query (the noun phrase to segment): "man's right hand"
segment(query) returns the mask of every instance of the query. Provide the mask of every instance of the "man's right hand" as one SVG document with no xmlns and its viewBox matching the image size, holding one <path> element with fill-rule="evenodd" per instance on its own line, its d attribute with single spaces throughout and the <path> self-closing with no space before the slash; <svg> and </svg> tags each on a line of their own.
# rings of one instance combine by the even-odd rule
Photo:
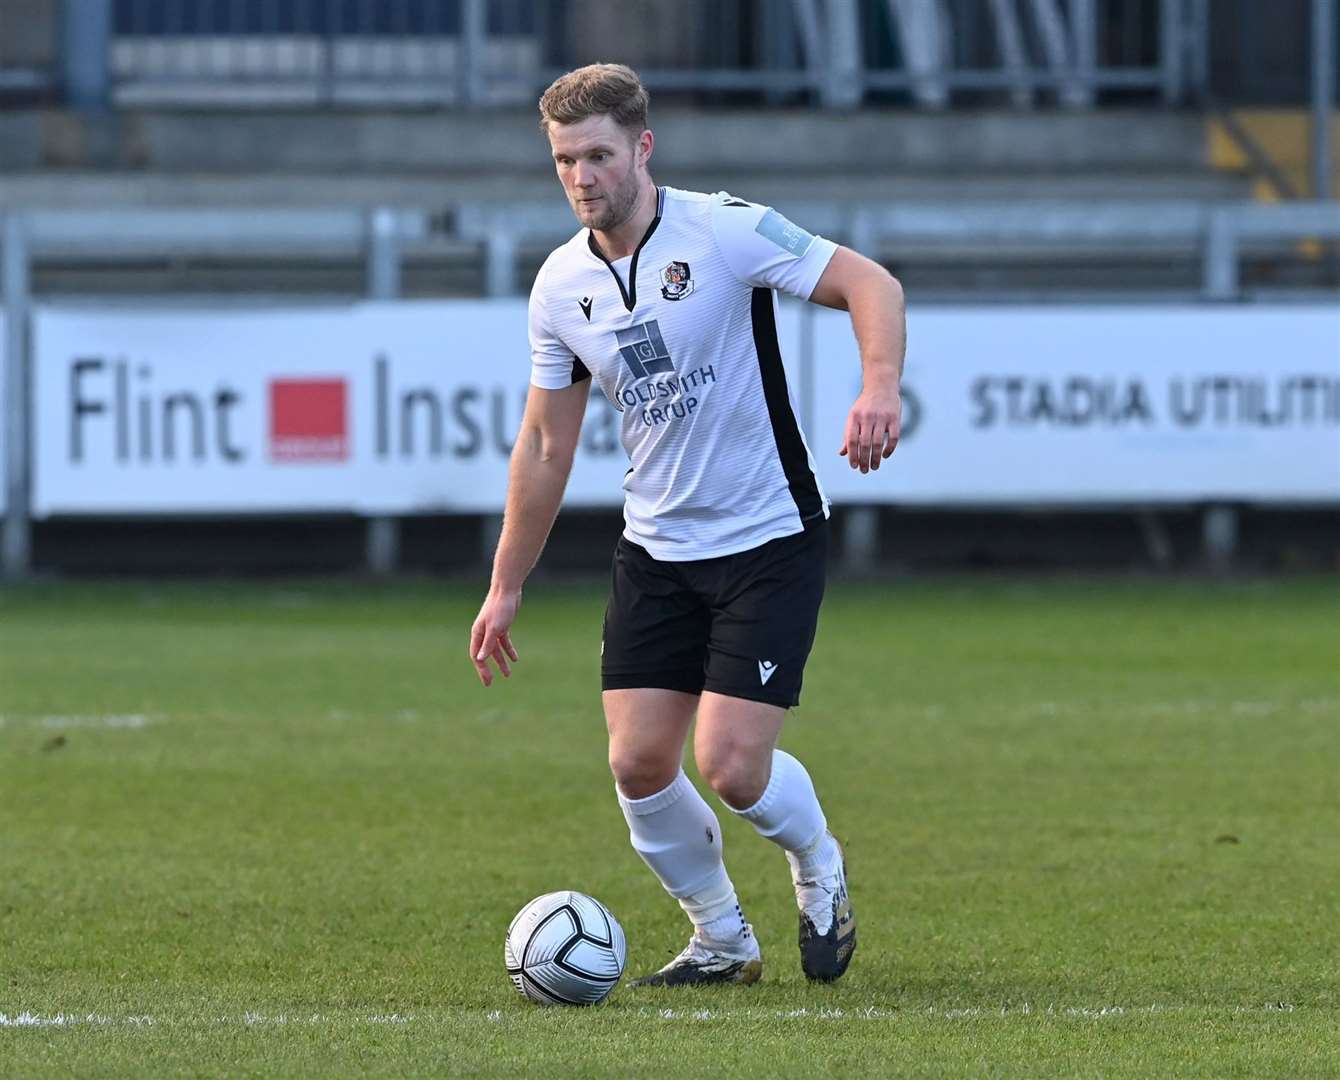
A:
<svg viewBox="0 0 1340 1080">
<path fill-rule="evenodd" d="M 503 528 L 493 562 L 490 590 L 472 627 L 469 653 L 482 683 L 488 688 L 494 679 L 490 657 L 504 677 L 511 675 L 510 663 L 519 659 L 508 634 L 521 602 L 521 586 L 538 559 L 557 514 L 579 440 L 582 421 L 590 391 L 589 382 L 584 379 L 560 390 L 546 390 L 533 385 L 529 389 L 525 413 L 512 452 Z"/>
<path fill-rule="evenodd" d="M 470 657 L 484 686 L 491 686 L 494 676 L 488 662 L 491 657 L 504 677 L 510 677 L 511 671 L 509 661 L 516 662 L 519 656 L 511 642 L 509 630 L 521 603 L 521 591 L 490 591 L 472 627 L 469 652 Z"/>
</svg>

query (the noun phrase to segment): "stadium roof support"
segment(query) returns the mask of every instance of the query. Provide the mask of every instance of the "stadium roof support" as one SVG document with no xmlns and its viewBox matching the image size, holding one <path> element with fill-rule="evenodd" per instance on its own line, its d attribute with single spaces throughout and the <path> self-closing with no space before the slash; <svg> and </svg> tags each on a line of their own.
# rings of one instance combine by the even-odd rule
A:
<svg viewBox="0 0 1340 1080">
<path fill-rule="evenodd" d="M 369 210 L 367 219 L 368 229 L 366 239 L 367 295 L 370 300 L 395 300 L 401 293 L 401 250 L 402 226 L 395 210 L 382 207 Z M 378 577 L 392 574 L 399 562 L 400 538 L 399 522 L 396 518 L 379 516 L 368 519 L 365 535 L 365 558 L 368 571 Z"/>
<path fill-rule="evenodd" d="M 31 537 L 29 508 L 30 444 L 27 402 L 28 370 L 27 330 L 30 293 L 30 268 L 25 221 L 19 214 L 0 214 L 0 295 L 3 299 L 4 327 L 3 341 L 4 361 L 2 366 L 4 384 L 0 391 L 4 439 L 3 455 L 5 500 L 2 538 L 0 542 L 0 575 L 10 580 L 28 574 L 31 561 Z"/>
<path fill-rule="evenodd" d="M 110 46 L 112 27 L 112 0 L 65 0 L 63 15 L 63 71 L 66 99 L 73 108 L 88 111 L 97 111 L 107 107 L 111 97 Z"/>
<path fill-rule="evenodd" d="M 1312 192 L 1315 199 L 1330 199 L 1333 189 L 1333 148 L 1331 144 L 1331 122 L 1335 107 L 1336 76 L 1335 71 L 1335 39 L 1336 29 L 1334 0 L 1313 0 L 1312 11 Z"/>
</svg>

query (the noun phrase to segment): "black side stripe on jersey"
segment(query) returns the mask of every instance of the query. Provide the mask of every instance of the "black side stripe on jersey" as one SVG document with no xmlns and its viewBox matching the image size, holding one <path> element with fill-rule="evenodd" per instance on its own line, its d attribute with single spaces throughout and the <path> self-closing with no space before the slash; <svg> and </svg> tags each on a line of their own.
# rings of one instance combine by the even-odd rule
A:
<svg viewBox="0 0 1340 1080">
<path fill-rule="evenodd" d="M 591 251 L 604 262 L 618 286 L 623 303 L 627 311 L 631 312 L 636 304 L 636 289 L 638 260 L 641 251 L 656 230 L 663 215 L 665 198 L 664 189 L 657 188 L 657 209 L 656 214 L 637 246 L 631 258 L 629 269 L 629 283 L 627 287 L 599 246 L 592 230 L 588 230 L 588 245 Z"/>
<path fill-rule="evenodd" d="M 772 291 L 765 288 L 753 288 L 751 308 L 753 334 L 766 403 L 779 456 L 789 488 L 802 521 L 823 513 L 822 500 L 797 421 L 789 400 L 786 378 L 779 346 Z"/>
<path fill-rule="evenodd" d="M 573 355 L 570 384 L 575 384 L 591 377 L 591 373 L 580 357 Z"/>
</svg>

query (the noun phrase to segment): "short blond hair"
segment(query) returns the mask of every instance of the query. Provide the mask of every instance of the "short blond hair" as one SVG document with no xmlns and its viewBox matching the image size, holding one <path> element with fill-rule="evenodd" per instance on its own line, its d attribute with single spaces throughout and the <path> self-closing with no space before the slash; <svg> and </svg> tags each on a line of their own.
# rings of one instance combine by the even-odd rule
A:
<svg viewBox="0 0 1340 1080">
<path fill-rule="evenodd" d="M 608 115 L 635 137 L 646 129 L 649 105 L 649 95 L 636 72 L 628 66 L 620 64 L 598 63 L 575 69 L 561 76 L 552 83 L 540 98 L 541 129 L 547 133 L 550 123 L 565 124 L 577 123 L 596 115 Z"/>
</svg>

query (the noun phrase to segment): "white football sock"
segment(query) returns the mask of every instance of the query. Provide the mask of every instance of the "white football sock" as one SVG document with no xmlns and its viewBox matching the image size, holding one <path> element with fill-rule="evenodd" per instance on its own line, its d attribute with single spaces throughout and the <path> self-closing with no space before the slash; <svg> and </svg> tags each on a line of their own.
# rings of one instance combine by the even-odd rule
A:
<svg viewBox="0 0 1340 1080">
<path fill-rule="evenodd" d="M 630 799 L 618 792 L 618 799 L 629 826 L 631 844 L 660 880 L 666 891 L 676 898 L 702 935 L 714 943 L 729 944 L 750 937 L 749 927 L 740 910 L 736 894 L 722 861 L 722 845 L 719 823 L 712 810 L 682 770 L 668 787 L 642 799 Z"/>
<path fill-rule="evenodd" d="M 835 872 L 839 858 L 837 845 L 827 831 L 827 822 L 809 775 L 799 760 L 778 748 L 773 753 L 771 776 L 762 796 L 752 807 L 733 811 L 752 823 L 759 833 L 784 849 L 791 865 L 794 880 L 812 880 Z"/>
</svg>

